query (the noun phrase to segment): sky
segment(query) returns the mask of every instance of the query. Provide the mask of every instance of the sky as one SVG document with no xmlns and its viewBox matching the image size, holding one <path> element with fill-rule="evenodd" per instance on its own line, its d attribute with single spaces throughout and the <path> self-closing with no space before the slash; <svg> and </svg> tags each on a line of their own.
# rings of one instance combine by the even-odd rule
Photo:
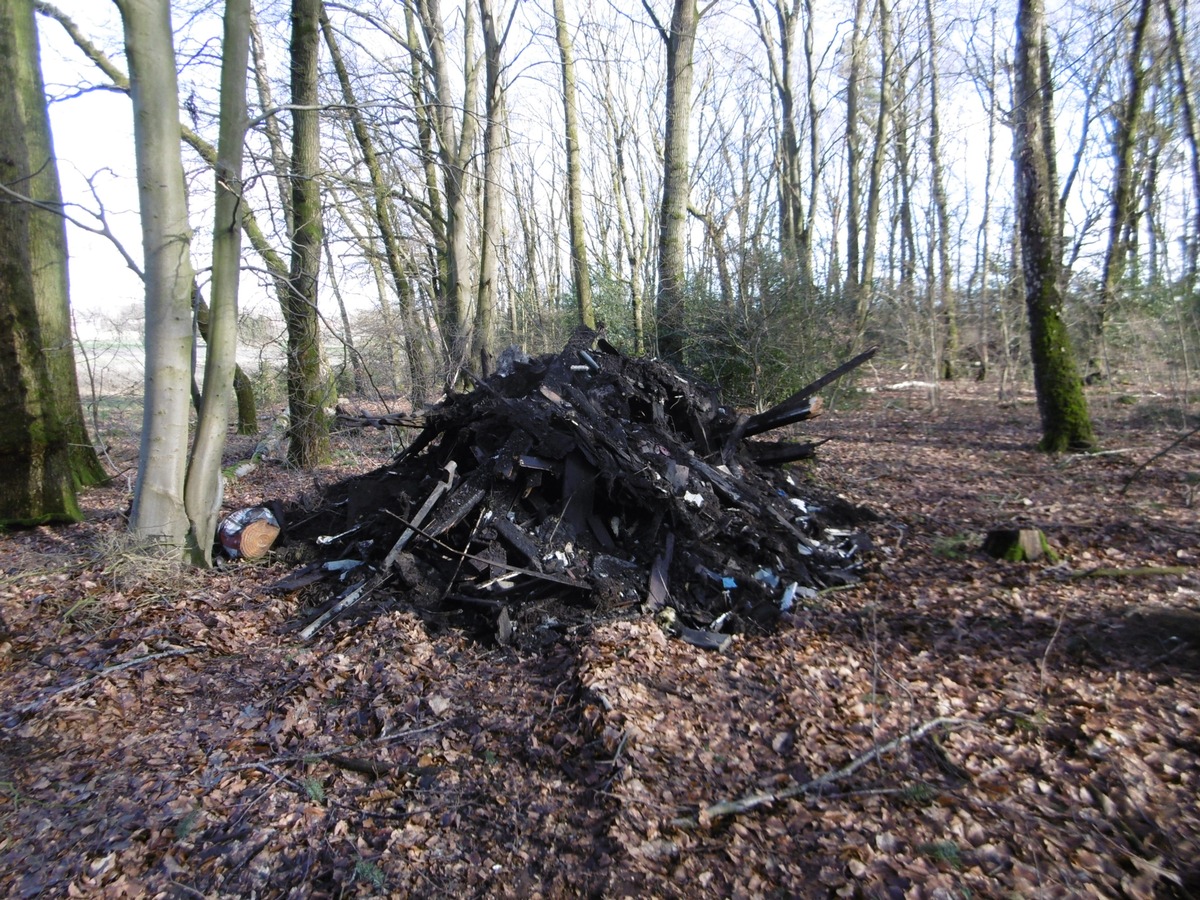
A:
<svg viewBox="0 0 1200 900">
<path fill-rule="evenodd" d="M 100 225 L 94 214 L 102 208 L 92 195 L 91 181 L 102 200 L 109 227 L 133 257 L 140 262 L 141 250 L 130 100 L 124 95 L 106 91 L 93 91 L 71 97 L 80 83 L 81 55 L 58 23 L 39 16 L 43 76 L 50 97 L 68 97 L 50 104 L 51 125 L 64 200 L 72 217 L 94 227 Z M 68 224 L 71 301 L 80 328 L 98 316 L 120 316 L 143 304 L 142 284 L 108 240 Z M 103 47 L 100 35 L 120 33 L 120 21 L 114 4 L 92 0 L 57 0 L 56 4 Z"/>
</svg>

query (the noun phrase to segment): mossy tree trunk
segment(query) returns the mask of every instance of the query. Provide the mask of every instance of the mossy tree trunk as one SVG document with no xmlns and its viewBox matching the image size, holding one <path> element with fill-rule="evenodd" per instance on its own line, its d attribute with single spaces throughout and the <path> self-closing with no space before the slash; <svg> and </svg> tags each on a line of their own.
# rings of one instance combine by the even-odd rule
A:
<svg viewBox="0 0 1200 900">
<path fill-rule="evenodd" d="M 1018 8 L 1015 91 L 1014 132 L 1014 164 L 1018 225 L 1022 254 L 1025 295 L 1030 327 L 1031 354 L 1042 433 L 1039 449 L 1050 452 L 1089 448 L 1095 443 L 1092 426 L 1067 328 L 1062 315 L 1063 305 L 1061 260 L 1052 121 L 1052 86 L 1045 40 L 1045 18 L 1042 0 L 1021 0 Z"/>
<path fill-rule="evenodd" d="M 328 457 L 329 439 L 325 408 L 328 395 L 322 376 L 322 358 L 317 300 L 322 234 L 322 214 L 318 176 L 320 167 L 319 149 L 318 74 L 320 0 L 292 0 L 291 82 L 293 135 L 292 162 L 292 210 L 294 227 L 288 292 L 283 309 L 287 330 L 287 375 L 289 410 L 288 462 L 302 468 L 314 468 Z"/>
<path fill-rule="evenodd" d="M 16 425 L 21 416 L 5 415 L 3 425 L 18 428 L 11 437 L 34 453 L 66 453 L 68 478 L 75 488 L 99 483 L 107 478 L 88 435 L 79 396 L 68 302 L 66 235 L 60 212 L 62 203 L 45 100 L 32 2 L 25 0 L 1 0 L 0 11 L 0 81 L 5 127 L 0 135 L 0 180 L 32 203 L 5 202 L 0 237 L 9 245 L 3 253 L 6 275 L 4 313 L 11 325 L 4 328 L 6 357 L 29 338 L 20 354 L 6 358 L 6 367 L 23 360 L 36 367 L 7 371 L 3 401 L 29 413 L 36 407 L 37 422 L 30 428 Z M 48 482 L 62 467 L 56 462 L 34 466 L 42 486 L 34 490 L 58 507 L 61 491 Z M 78 518 L 72 489 L 53 518 Z M 18 467 L 6 466 L 4 476 L 19 485 Z"/>
<path fill-rule="evenodd" d="M 34 234 L 38 227 L 57 227 L 61 289 L 56 301 L 66 312 L 65 247 L 61 220 L 55 214 L 5 195 L 0 201 L 0 525 L 77 521 L 82 518 L 75 497 L 70 461 L 68 429 L 58 413 L 39 314 L 38 289 L 35 279 L 33 252 Z M 35 159 L 37 138 L 29 132 L 45 126 L 45 103 L 41 91 L 37 36 L 29 0 L 0 0 L 0 122 L 0 183 L 27 194 L 32 192 L 31 176 L 40 168 L 55 167 L 44 151 Z M 49 140 L 47 127 L 42 141 Z"/>
</svg>

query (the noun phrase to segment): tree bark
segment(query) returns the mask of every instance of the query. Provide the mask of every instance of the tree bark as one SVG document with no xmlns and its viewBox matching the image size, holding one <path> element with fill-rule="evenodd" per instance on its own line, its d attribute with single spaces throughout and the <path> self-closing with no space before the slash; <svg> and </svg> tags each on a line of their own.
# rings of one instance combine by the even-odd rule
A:
<svg viewBox="0 0 1200 900">
<path fill-rule="evenodd" d="M 0 407 L 4 410 L 0 424 L 0 520 L 11 524 L 79 520 L 74 489 L 107 479 L 86 431 L 78 387 L 68 299 L 66 239 L 60 191 L 41 72 L 37 33 L 31 0 L 0 0 L 0 121 L 7 123 L 0 131 L 0 184 L 17 196 L 0 197 L 0 268 L 0 315 L 4 320 L 2 332 Z"/>
<path fill-rule="evenodd" d="M 221 462 L 227 434 L 236 365 L 238 314 L 238 293 L 241 270 L 241 241 L 242 167 L 247 119 L 246 83 L 249 52 L 251 0 L 226 0 L 225 8 L 220 93 L 220 126 L 215 182 L 215 200 L 211 299 L 203 391 L 204 400 L 188 465 L 184 502 L 191 527 L 188 551 L 196 564 L 210 565 L 223 493 Z"/>
<path fill-rule="evenodd" d="M 504 141 L 503 116 L 504 93 L 501 58 L 505 36 L 498 31 L 491 0 L 478 0 L 485 61 L 485 100 L 484 159 L 482 217 L 479 256 L 479 275 L 471 356 L 479 363 L 482 375 L 490 374 L 491 360 L 494 356 L 495 324 L 499 280 L 498 249 L 501 243 L 502 195 L 500 182 Z"/>
<path fill-rule="evenodd" d="M 79 521 L 82 517 L 75 495 L 71 471 L 69 430 L 57 407 L 39 306 L 61 305 L 64 319 L 67 305 L 64 225 L 55 213 L 5 195 L 0 200 L 0 526 Z M 57 187 L 57 179 L 45 176 L 56 167 L 49 150 L 49 130 L 41 78 L 37 34 L 29 0 L 0 0 L 0 122 L 0 185 L 55 208 L 62 200 L 45 194 L 49 186 Z M 59 269 L 53 282 L 44 277 L 39 285 L 34 263 L 36 241 L 41 264 Z"/>
<path fill-rule="evenodd" d="M 294 223 L 288 293 L 283 311 L 288 333 L 287 370 L 289 412 L 288 439 L 288 462 L 301 468 L 314 468 L 328 457 L 328 426 L 325 410 L 329 390 L 322 377 L 323 365 L 317 301 L 322 232 L 322 213 L 318 175 L 320 171 L 318 94 L 319 18 L 322 0 L 293 0 L 291 53 L 292 141 L 292 211 Z"/>
<path fill-rule="evenodd" d="M 1042 0 L 1019 0 L 1017 20 L 1017 43 L 1015 55 L 1014 150 L 1015 189 L 1035 385 L 1042 428 L 1041 451 L 1052 452 L 1090 448 L 1094 443 L 1092 427 L 1066 325 L 1062 318 L 1061 247 L 1057 217 L 1057 187 L 1053 169 L 1054 137 L 1051 127 L 1052 88 L 1045 42 L 1045 14 Z"/>
<path fill-rule="evenodd" d="M 78 489 L 108 480 L 87 431 L 79 391 L 69 304 L 66 234 L 61 216 L 62 202 L 56 160 L 47 112 L 32 6 L 27 0 L 7 4 L 18 11 L 19 21 L 14 23 L 10 38 L 18 44 L 9 64 L 15 69 L 9 83 L 18 94 L 23 108 L 19 117 L 8 119 L 10 129 L 24 133 L 28 165 L 26 180 L 19 183 L 20 191 L 41 206 L 30 209 L 29 242 L 42 349 L 50 375 L 50 395 L 45 413 L 59 420 L 55 427 L 65 430 L 73 482 Z M 27 38 L 25 28 L 32 30 Z"/>
<path fill-rule="evenodd" d="M 567 151 L 568 215 L 571 251 L 572 272 L 580 322 L 589 327 L 595 327 L 585 234 L 579 132 L 577 116 L 576 81 L 572 42 L 568 30 L 563 0 L 553 0 L 557 43 L 561 62 L 565 121 L 564 137 Z"/>
<path fill-rule="evenodd" d="M 1109 231 L 1102 272 L 1102 291 L 1096 315 L 1094 340 L 1102 344 L 1108 316 L 1116 303 L 1130 245 L 1127 235 L 1135 216 L 1136 190 L 1134 159 L 1140 119 L 1148 81 L 1148 71 L 1143 58 L 1143 50 L 1153 0 L 1141 0 L 1138 18 L 1134 27 L 1129 63 L 1129 92 L 1124 102 L 1116 104 L 1117 118 L 1114 140 L 1114 183 L 1112 193 Z"/>
<path fill-rule="evenodd" d="M 417 326 L 412 309 L 412 289 L 407 268 L 401 256 L 400 240 L 395 229 L 389 189 L 371 132 L 359 108 L 347 68 L 329 18 L 322 7 L 321 26 L 340 86 L 343 99 L 348 107 L 352 130 L 366 166 L 372 190 L 372 212 L 396 294 L 409 373 L 410 393 L 414 406 L 423 402 L 426 377 L 424 354 L 416 337 Z"/>
<path fill-rule="evenodd" d="M 857 282 L 855 347 L 859 344 L 866 329 L 873 294 L 874 272 L 877 248 L 883 178 L 883 166 L 886 153 L 886 141 L 890 118 L 890 77 L 893 50 L 890 23 L 890 13 L 887 0 L 876 0 L 879 17 L 880 46 L 879 104 L 876 119 L 869 180 L 868 179 L 861 269 Z"/>
<path fill-rule="evenodd" d="M 130 529 L 140 544 L 159 545 L 170 554 L 182 549 L 188 529 L 184 498 L 190 407 L 193 273 L 190 255 L 191 230 L 188 220 L 186 186 L 180 150 L 180 126 L 172 25 L 168 5 L 154 0 L 118 0 L 123 22 L 133 110 L 146 291 L 145 340 L 146 352 L 143 427 Z"/>
<path fill-rule="evenodd" d="M 700 15 L 696 0 L 674 0 L 669 33 L 654 19 L 666 47 L 667 56 L 666 105 L 662 196 L 659 224 L 658 287 L 656 299 L 656 313 L 659 357 L 671 363 L 680 365 L 683 361 L 686 296 L 686 220 L 690 188 L 689 155 L 689 131 L 691 98 L 694 74 L 693 53 Z M 654 17 L 649 5 L 643 0 L 644 8 Z"/>
<path fill-rule="evenodd" d="M 428 51 L 433 107 L 430 119 L 441 166 L 445 229 L 444 260 L 445 282 L 440 320 L 448 358 L 450 382 L 455 382 L 470 353 L 472 328 L 471 263 L 468 205 L 469 193 L 466 181 L 477 129 L 476 104 L 476 79 L 472 60 L 474 17 L 471 3 L 466 4 L 464 26 L 465 90 L 461 104 L 454 99 L 439 0 L 415 0 Z M 461 129 L 455 120 L 455 109 L 463 109 Z"/>
<path fill-rule="evenodd" d="M 938 58 L 938 36 L 936 31 L 933 0 L 925 0 L 925 13 L 929 52 L 930 104 L 929 149 L 932 197 L 937 221 L 937 256 L 938 264 L 936 302 L 944 328 L 941 341 L 941 378 L 948 380 L 956 378 L 956 363 L 958 352 L 958 335 L 957 312 L 951 287 L 950 224 L 941 144 L 939 63 Z"/>
</svg>

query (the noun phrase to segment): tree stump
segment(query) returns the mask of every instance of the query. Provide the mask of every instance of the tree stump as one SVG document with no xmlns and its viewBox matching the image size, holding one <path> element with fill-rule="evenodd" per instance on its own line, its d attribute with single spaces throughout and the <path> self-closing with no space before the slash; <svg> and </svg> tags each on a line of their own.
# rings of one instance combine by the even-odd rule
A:
<svg viewBox="0 0 1200 900">
<path fill-rule="evenodd" d="M 1012 562 L 1031 562 L 1047 559 L 1052 562 L 1056 562 L 1058 558 L 1041 530 L 1032 528 L 1002 528 L 990 530 L 987 534 L 982 547 L 983 551 L 992 557 Z"/>
</svg>

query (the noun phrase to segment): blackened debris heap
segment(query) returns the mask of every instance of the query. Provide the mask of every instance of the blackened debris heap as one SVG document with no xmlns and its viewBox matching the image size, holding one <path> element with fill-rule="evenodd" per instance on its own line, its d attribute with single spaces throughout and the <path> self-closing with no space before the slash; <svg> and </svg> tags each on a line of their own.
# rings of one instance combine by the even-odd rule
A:
<svg viewBox="0 0 1200 900">
<path fill-rule="evenodd" d="M 346 425 L 421 427 L 414 441 L 388 465 L 329 488 L 316 511 L 291 528 L 291 539 L 312 541 L 318 560 L 277 585 L 287 589 L 337 577 L 343 586 L 302 632 L 308 638 L 333 618 L 401 599 L 431 619 L 461 619 L 503 642 L 529 643 L 590 620 L 648 611 L 693 643 L 721 648 L 730 632 L 771 627 L 783 612 L 824 588 L 853 583 L 867 540 L 847 529 L 865 514 L 834 498 L 817 499 L 779 465 L 814 454 L 816 444 L 747 439 L 818 414 L 818 390 L 871 356 L 869 350 L 764 413 L 747 417 L 721 404 L 715 390 L 688 379 L 657 359 L 627 357 L 589 329 L 580 328 L 560 353 L 530 359 L 514 347 L 501 354 L 494 372 L 468 393 L 454 393 L 420 417 L 358 418 Z"/>
</svg>

